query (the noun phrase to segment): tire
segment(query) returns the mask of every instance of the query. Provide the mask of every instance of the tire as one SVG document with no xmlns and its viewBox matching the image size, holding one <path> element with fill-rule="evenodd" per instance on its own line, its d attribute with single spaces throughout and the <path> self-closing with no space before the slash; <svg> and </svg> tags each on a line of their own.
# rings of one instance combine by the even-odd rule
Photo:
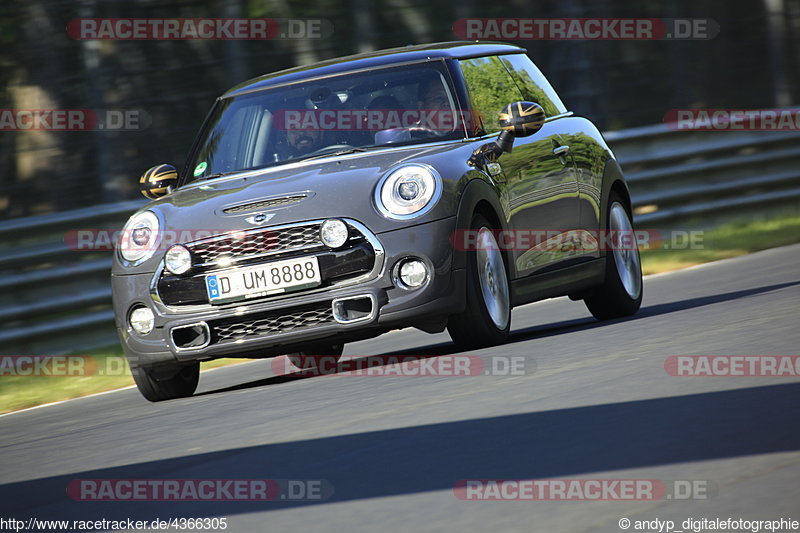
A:
<svg viewBox="0 0 800 533">
<path fill-rule="evenodd" d="M 643 292 L 643 287 L 640 256 L 632 226 L 630 208 L 618 194 L 612 192 L 610 196 L 607 217 L 607 229 L 611 235 L 614 245 L 606 254 L 606 274 L 604 284 L 585 299 L 585 304 L 593 316 L 600 320 L 606 320 L 630 316 L 637 312 L 641 305 Z M 614 237 L 618 232 L 630 232 L 633 241 L 627 240 L 628 246 L 618 246 L 619 240 Z"/>
<path fill-rule="evenodd" d="M 200 366 L 199 362 L 182 365 L 161 366 L 157 368 L 147 367 L 131 367 L 131 372 L 138 389 L 144 398 L 152 402 L 156 402 L 192 396 L 198 386 Z"/>
<path fill-rule="evenodd" d="M 297 368 L 303 371 L 314 372 L 321 368 L 325 370 L 335 367 L 343 354 L 344 344 L 340 343 L 338 344 L 327 344 L 310 346 L 305 350 L 298 352 L 287 354 L 289 361 Z"/>
<path fill-rule="evenodd" d="M 497 243 L 491 223 L 480 214 L 474 214 L 470 229 L 477 232 L 477 250 L 467 251 L 466 307 L 463 312 L 449 317 L 447 329 L 454 343 L 461 349 L 481 348 L 501 344 L 507 340 L 510 328 L 511 317 L 510 290 L 508 280 L 508 272 L 504 256 Z"/>
</svg>

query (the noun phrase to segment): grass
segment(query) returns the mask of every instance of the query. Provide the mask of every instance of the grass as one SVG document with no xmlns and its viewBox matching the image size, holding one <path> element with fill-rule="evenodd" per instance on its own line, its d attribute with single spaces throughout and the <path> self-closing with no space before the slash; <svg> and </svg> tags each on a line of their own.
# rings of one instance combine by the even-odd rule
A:
<svg viewBox="0 0 800 533">
<path fill-rule="evenodd" d="M 652 274 L 674 270 L 712 261 L 744 255 L 762 250 L 800 242 L 800 216 L 795 215 L 775 219 L 742 221 L 729 223 L 703 232 L 699 235 L 702 245 L 681 249 L 682 242 L 667 243 L 668 249 L 659 248 L 641 251 L 642 266 L 644 274 Z"/>
<path fill-rule="evenodd" d="M 694 242 L 696 246 L 685 247 L 682 241 L 667 242 L 665 246 L 641 251 L 644 274 L 650 274 L 674 270 L 698 264 L 742 255 L 769 248 L 800 242 L 800 215 L 789 215 L 770 220 L 754 220 L 731 223 L 702 232 Z M 122 352 L 119 346 L 88 351 L 73 355 L 91 356 L 91 361 L 96 362 L 95 372 L 84 372 L 88 375 L 69 377 L 39 376 L 35 377 L 0 375 L 0 413 L 7 412 L 133 385 L 133 381 L 126 364 L 121 362 Z M 221 359 L 201 364 L 203 370 L 232 364 L 243 361 L 237 359 Z"/>
<path fill-rule="evenodd" d="M 76 356 L 74 360 L 80 362 L 83 369 L 66 376 L 57 376 L 39 375 L 35 376 L 13 375 L 11 369 L 5 368 L 0 375 L 0 413 L 4 413 L 57 401 L 74 398 L 133 385 L 134 381 L 124 360 L 120 345 L 70 354 L 70 357 Z M 201 371 L 246 361 L 242 359 L 219 359 L 201 364 Z"/>
</svg>

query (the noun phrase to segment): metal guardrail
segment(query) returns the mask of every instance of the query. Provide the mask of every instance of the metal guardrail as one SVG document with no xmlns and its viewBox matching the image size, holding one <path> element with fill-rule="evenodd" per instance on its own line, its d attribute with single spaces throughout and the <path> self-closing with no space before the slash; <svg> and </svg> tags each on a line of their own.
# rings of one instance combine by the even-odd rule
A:
<svg viewBox="0 0 800 533">
<path fill-rule="evenodd" d="M 115 344 L 117 340 L 111 308 L 110 270 L 111 262 L 110 252 L 78 252 L 67 247 L 64 238 L 67 231 L 88 228 L 118 230 L 130 214 L 146 203 L 143 199 L 95 206 L 71 211 L 0 221 L 0 286 L 5 288 L 4 295 L 0 295 L 0 353 L 10 354 L 45 353 L 65 353 Z"/>
<path fill-rule="evenodd" d="M 719 215 L 766 210 L 787 203 L 800 206 L 800 132 L 730 132 L 708 133 L 673 131 L 663 124 L 607 133 L 606 138 L 624 168 L 631 189 L 637 227 L 688 225 L 693 217 L 706 221 Z M 144 204 L 144 200 L 132 200 L 59 213 L 16 219 L 0 222 L 0 286 L 6 289 L 0 296 L 0 353 L 58 353 L 73 352 L 116 343 L 109 283 L 110 252 L 76 252 L 65 247 L 64 236 L 69 230 L 81 228 L 119 229 L 130 214 Z"/>
<path fill-rule="evenodd" d="M 719 215 L 733 215 L 780 204 L 800 204 L 800 132 L 742 132 L 724 131 L 716 133 L 676 131 L 662 124 L 607 133 L 606 138 L 621 163 L 631 190 L 636 226 L 649 228 L 656 224 L 669 226 L 690 224 L 693 218 L 703 217 L 712 220 Z"/>
</svg>

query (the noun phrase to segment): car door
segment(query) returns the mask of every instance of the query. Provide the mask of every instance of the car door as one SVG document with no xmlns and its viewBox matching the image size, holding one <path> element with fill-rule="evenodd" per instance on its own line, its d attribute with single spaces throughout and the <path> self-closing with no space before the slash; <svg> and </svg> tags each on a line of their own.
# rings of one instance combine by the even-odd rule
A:
<svg viewBox="0 0 800 533">
<path fill-rule="evenodd" d="M 557 120 L 546 118 L 541 130 L 528 137 L 516 138 L 512 153 L 504 153 L 497 161 L 498 167 L 492 168 L 495 179 L 503 181 L 501 201 L 507 209 L 506 216 L 511 235 L 501 235 L 500 246 L 511 249 L 517 278 L 556 268 L 575 256 L 574 243 L 569 240 L 579 221 L 579 208 L 576 179 L 563 136 L 559 132 Z M 522 100 L 533 100 L 525 96 L 499 57 L 489 56 L 459 61 L 473 112 L 483 123 L 485 133 L 499 133 L 498 114 L 508 104 Z M 547 118 L 552 116 L 554 106 L 544 106 Z"/>
<path fill-rule="evenodd" d="M 604 143 L 597 142 L 601 137 L 599 131 L 584 118 L 572 116 L 544 75 L 526 55 L 522 53 L 502 56 L 501 60 L 509 71 L 526 99 L 540 103 L 543 107 L 547 116 L 556 117 L 553 121 L 559 136 L 563 141 L 562 149 L 568 158 L 574 172 L 579 206 L 579 219 L 576 232 L 571 236 L 575 246 L 570 252 L 585 259 L 599 257 L 600 217 L 603 167 L 607 158 Z"/>
</svg>

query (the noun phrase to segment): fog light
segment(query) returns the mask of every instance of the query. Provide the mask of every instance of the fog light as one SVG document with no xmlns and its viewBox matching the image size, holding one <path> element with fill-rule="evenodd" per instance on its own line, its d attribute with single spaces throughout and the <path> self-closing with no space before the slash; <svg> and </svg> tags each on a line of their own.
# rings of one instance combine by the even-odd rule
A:
<svg viewBox="0 0 800 533">
<path fill-rule="evenodd" d="M 323 222 L 320 228 L 320 238 L 325 245 L 331 248 L 338 248 L 345 244 L 348 238 L 348 230 L 347 226 L 342 220 L 336 219 L 328 219 Z"/>
<path fill-rule="evenodd" d="M 138 307 L 132 311 L 129 318 L 130 325 L 134 331 L 141 335 L 145 335 L 152 331 L 154 324 L 154 315 L 151 309 L 147 307 Z"/>
<path fill-rule="evenodd" d="M 406 286 L 410 288 L 416 288 L 422 286 L 428 278 L 428 271 L 425 263 L 419 260 L 413 259 L 411 260 L 407 260 L 401 264 L 398 272 L 400 281 Z"/>
<path fill-rule="evenodd" d="M 165 253 L 165 265 L 168 271 L 174 274 L 179 275 L 188 271 L 192 265 L 192 259 L 191 254 L 188 249 L 180 245 L 174 245 Z"/>
</svg>

